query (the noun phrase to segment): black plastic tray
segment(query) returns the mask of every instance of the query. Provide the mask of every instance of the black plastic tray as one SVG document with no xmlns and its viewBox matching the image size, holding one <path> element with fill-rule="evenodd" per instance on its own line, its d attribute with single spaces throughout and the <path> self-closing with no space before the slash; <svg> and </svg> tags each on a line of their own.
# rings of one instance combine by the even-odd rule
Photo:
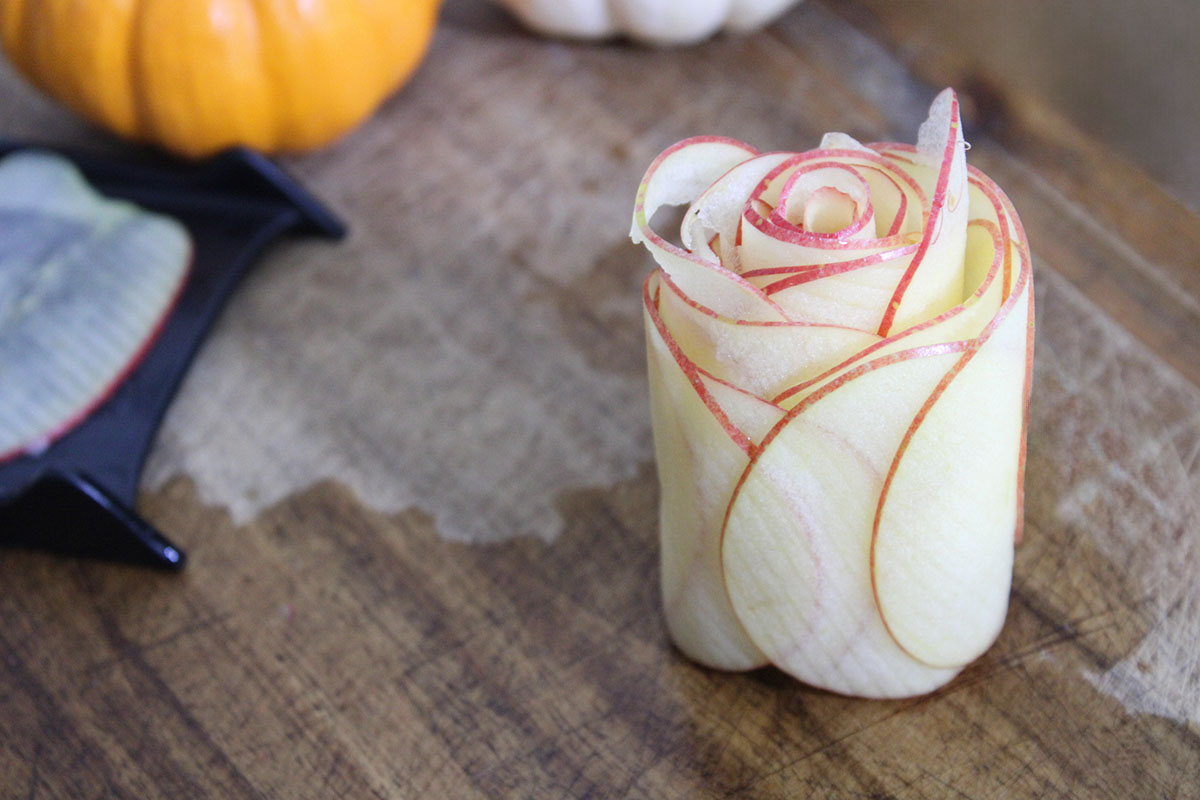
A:
<svg viewBox="0 0 1200 800">
<path fill-rule="evenodd" d="M 252 151 L 237 148 L 202 162 L 152 164 L 120 161 L 71 151 L 0 141 L 0 157 L 18 149 L 45 149 L 70 158 L 98 191 L 175 217 L 188 228 L 194 242 L 194 259 L 187 283 L 167 321 L 146 355 L 113 394 L 80 424 L 37 455 L 26 455 L 0 464 L 0 545 L 178 569 L 187 561 L 184 552 L 133 511 L 143 464 L 165 411 L 208 330 L 244 274 L 268 245 L 285 233 L 339 239 L 345 235 L 345 225 L 270 160 Z"/>
</svg>

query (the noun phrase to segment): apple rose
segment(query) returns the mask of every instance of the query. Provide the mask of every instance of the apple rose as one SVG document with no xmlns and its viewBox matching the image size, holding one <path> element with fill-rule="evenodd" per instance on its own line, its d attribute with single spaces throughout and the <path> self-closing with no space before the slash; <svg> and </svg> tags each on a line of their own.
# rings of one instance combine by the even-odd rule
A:
<svg viewBox="0 0 1200 800">
<path fill-rule="evenodd" d="M 994 642 L 1006 617 L 1015 545 L 1021 526 L 1026 423 L 1033 351 L 1032 276 L 1029 250 L 1019 219 L 1003 191 L 966 161 L 956 96 L 948 89 L 936 98 L 915 145 L 881 143 L 864 146 L 845 134 L 827 134 L 816 151 L 763 154 L 735 140 L 711 137 L 684 140 L 655 159 L 638 190 L 631 237 L 648 248 L 659 265 L 643 285 L 653 426 L 661 496 L 660 521 L 663 603 L 672 640 L 691 659 L 719 669 L 748 669 L 771 663 L 809 685 L 868 698 L 923 694 L 944 684 Z M 649 225 L 664 205 L 688 205 L 677 247 Z"/>
</svg>

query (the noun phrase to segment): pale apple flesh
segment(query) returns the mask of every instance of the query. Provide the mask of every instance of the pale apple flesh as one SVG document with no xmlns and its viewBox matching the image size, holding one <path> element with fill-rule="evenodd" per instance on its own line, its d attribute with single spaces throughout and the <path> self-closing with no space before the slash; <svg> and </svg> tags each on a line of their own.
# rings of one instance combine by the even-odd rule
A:
<svg viewBox="0 0 1200 800">
<path fill-rule="evenodd" d="M 192 245 L 186 229 L 177 221 L 98 194 L 68 160 L 50 153 L 26 150 L 13 153 L 0 160 L 0 462 L 40 451 L 75 427 L 112 394 L 149 349 L 184 288 L 191 263 Z"/>
<path fill-rule="evenodd" d="M 727 474 L 743 469 L 748 460 L 749 440 L 743 428 L 737 426 L 725 409 L 740 417 L 765 417 L 758 425 L 766 428 L 782 415 L 778 408 L 746 395 L 741 402 L 724 396 L 725 405 L 719 405 L 700 371 L 683 357 L 667 334 L 651 298 L 658 290 L 653 275 L 646 285 L 648 360 L 655 450 L 662 462 L 672 464 L 672 469 L 660 473 L 661 589 L 668 627 L 677 646 L 693 660 L 721 669 L 747 669 L 765 664 L 767 660 L 747 635 L 733 612 L 722 586 L 719 540 L 720 524 L 728 499 Z"/>
<path fill-rule="evenodd" d="M 802 154 L 763 154 L 730 139 L 700 138 L 678 144 L 653 163 L 639 191 L 633 233 L 659 262 L 644 290 L 653 424 L 662 496 L 660 515 L 664 611 L 673 640 L 687 656 L 712 667 L 745 670 L 768 662 L 814 686 L 863 697 L 906 697 L 935 690 L 990 646 L 1004 624 L 1020 522 L 1033 335 L 1031 262 L 1023 231 L 1009 200 L 985 175 L 966 165 L 957 102 L 949 90 L 937 98 L 915 145 L 862 145 L 843 134 L 827 134 L 820 150 Z M 663 204 L 687 205 L 680 248 L 653 231 L 648 221 Z"/>
<path fill-rule="evenodd" d="M 793 409 L 745 472 L 730 505 L 722 543 L 722 558 L 728 593 L 739 620 L 774 664 L 805 682 L 825 689 L 863 696 L 909 694 L 926 691 L 947 680 L 945 675 L 932 675 L 895 645 L 874 605 L 870 559 L 874 505 L 863 498 L 878 498 L 893 454 L 914 415 L 960 353 L 932 346 L 928 354 L 898 353 L 867 364 L 849 380 Z M 887 393 L 890 413 L 879 414 L 876 397 Z"/>
</svg>

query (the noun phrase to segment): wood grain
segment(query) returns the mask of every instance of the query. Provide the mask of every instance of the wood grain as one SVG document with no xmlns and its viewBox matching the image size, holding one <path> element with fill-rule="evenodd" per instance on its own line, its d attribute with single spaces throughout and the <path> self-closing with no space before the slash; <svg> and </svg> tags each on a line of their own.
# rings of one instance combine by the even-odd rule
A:
<svg viewBox="0 0 1200 800">
<path fill-rule="evenodd" d="M 1193 131 L 1200 126 L 1200 92 L 1191 77 L 1200 69 L 1200 7 L 1185 0 L 1152 0 L 1134 5 L 1119 3 L 1081 3 L 1074 0 L 1014 0 L 1001 4 L 966 2 L 949 15 L 936 0 L 914 0 L 901 4 L 878 0 L 831 0 L 839 13 L 884 42 L 923 79 L 966 87 L 988 102 L 1006 104 L 1005 123 L 1024 127 L 1049 110 L 1074 122 L 1074 132 L 1088 131 L 1147 170 L 1194 209 L 1200 208 L 1200 158 L 1195 150 Z"/>
<path fill-rule="evenodd" d="M 1009 191 L 1028 228 L 1037 260 L 1038 344 L 1028 470 L 1027 522 L 1007 624 L 996 646 L 940 693 L 906 702 L 860 701 L 808 689 L 771 670 L 729 675 L 694 667 L 669 648 L 660 614 L 657 582 L 656 493 L 648 445 L 637 287 L 647 263 L 625 239 L 633 188 L 650 157 L 677 138 L 706 131 L 736 136 L 765 148 L 806 147 L 831 128 L 869 139 L 910 138 L 932 94 L 877 42 L 812 0 L 766 33 L 677 52 L 545 42 L 522 33 L 497 11 L 452 2 L 422 73 L 363 128 L 331 149 L 286 163 L 348 218 L 356 233 L 341 249 L 296 242 L 270 254 L 226 314 L 179 398 L 159 444 L 140 510 L 190 550 L 190 565 L 179 577 L 18 552 L 0 552 L 0 798 L 906 798 L 965 797 L 1198 798 L 1200 790 L 1200 385 L 1185 360 L 1199 291 L 1182 245 L 1161 242 L 1159 225 L 1195 239 L 1200 219 L 1166 202 L 1151 182 L 1067 137 L 999 139 L 977 126 L 970 157 Z M 129 150 L 78 123 L 0 73 L 0 133 Z M 485 498 L 490 545 L 448 540 L 447 519 L 472 517 L 466 499 Z M 1108 182 L 1136 176 L 1140 202 L 1163 213 L 1134 224 Z M 549 396 L 554 424 L 544 427 L 496 401 Z M 472 465 L 483 449 L 508 466 L 498 486 Z M 439 416 L 417 405 L 476 415 L 428 439 Z M 592 447 L 590 458 L 556 461 L 561 449 Z"/>
<path fill-rule="evenodd" d="M 1029 233 L 1056 269 L 1193 383 L 1200 385 L 1200 264 L 1200 231 L 1194 211 L 1138 168 L 1130 156 L 1105 145 L 1094 134 L 1074 126 L 1041 95 L 1019 82 L 1003 83 L 994 63 L 990 71 L 980 69 L 973 53 L 928 45 L 935 26 L 914 22 L 909 10 L 865 0 L 836 0 L 835 11 L 892 40 L 888 48 L 902 54 L 923 79 L 960 88 L 973 139 L 986 132 L 988 143 L 1020 154 L 1020 158 L 993 158 L 990 153 L 972 152 L 971 162 L 991 173 L 1010 194 L 1022 194 L 1021 215 L 1039 228 Z M 1163 121 L 1160 126 L 1191 130 L 1184 120 L 1200 107 L 1181 110 L 1178 120 Z M 1160 162 L 1162 147 L 1145 157 Z M 1178 6 L 1179 14 L 1194 14 L 1194 10 Z M 1152 151 L 1157 145 L 1148 139 L 1142 145 Z M 987 16 L 981 6 L 972 12 Z"/>
</svg>

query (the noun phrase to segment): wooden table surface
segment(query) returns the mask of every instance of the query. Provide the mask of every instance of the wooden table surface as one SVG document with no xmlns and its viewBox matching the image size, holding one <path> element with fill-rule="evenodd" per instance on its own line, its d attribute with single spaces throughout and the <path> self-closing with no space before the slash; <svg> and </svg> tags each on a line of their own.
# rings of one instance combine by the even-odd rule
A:
<svg viewBox="0 0 1200 800">
<path fill-rule="evenodd" d="M 1011 194 L 1033 242 L 1038 296 L 1037 358 L 1029 446 L 1025 541 L 1018 552 L 1010 616 L 996 646 L 939 693 L 896 703 L 855 700 L 809 689 L 772 670 L 730 675 L 694 667 L 669 647 L 658 605 L 656 508 L 638 288 L 649 261 L 626 237 L 635 186 L 650 158 L 676 139 L 704 132 L 735 136 L 765 149 L 806 149 L 832 128 L 869 140 L 911 140 L 935 87 L 922 84 L 846 13 L 848 2 L 810 0 L 765 33 L 672 51 L 548 42 L 526 35 L 497 11 L 451 2 L 421 73 L 357 132 L 322 152 L 283 162 L 352 226 L 343 244 L 294 240 L 270 251 L 228 308 L 174 403 L 148 465 L 139 510 L 188 550 L 192 561 L 180 576 L 21 552 L 0 552 L 0 798 L 826 798 L 1200 797 L 1200 219 L 1103 147 L 1051 123 L 1036 135 L 1010 126 L 988 97 L 967 95 L 969 157 Z M 51 104 L 0 67 L 0 134 L 136 154 Z"/>
</svg>

